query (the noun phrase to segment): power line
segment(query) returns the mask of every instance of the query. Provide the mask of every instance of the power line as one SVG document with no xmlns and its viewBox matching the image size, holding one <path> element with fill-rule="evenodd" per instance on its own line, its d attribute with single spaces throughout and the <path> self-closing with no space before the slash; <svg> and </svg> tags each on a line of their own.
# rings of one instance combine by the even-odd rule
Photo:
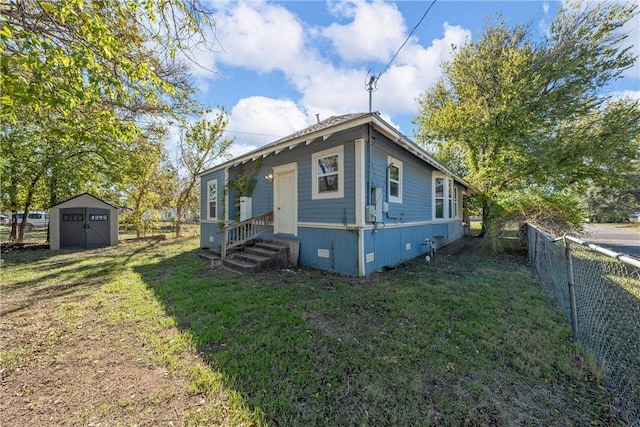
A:
<svg viewBox="0 0 640 427">
<path fill-rule="evenodd" d="M 402 49 L 406 44 L 410 38 L 423 21 L 433 6 L 436 2 L 436 0 L 433 0 L 429 6 L 426 10 L 421 18 L 411 31 L 405 40 L 391 59 L 385 68 L 382 72 L 378 74 L 377 78 L 375 80 L 379 80 L 382 75 L 387 71 Z"/>
</svg>

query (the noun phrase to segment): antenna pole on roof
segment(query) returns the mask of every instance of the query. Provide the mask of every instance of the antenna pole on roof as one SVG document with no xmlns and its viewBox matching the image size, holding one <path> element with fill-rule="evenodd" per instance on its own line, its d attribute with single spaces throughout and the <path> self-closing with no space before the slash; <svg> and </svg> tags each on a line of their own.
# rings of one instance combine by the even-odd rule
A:
<svg viewBox="0 0 640 427">
<path fill-rule="evenodd" d="M 377 80 L 376 76 L 372 74 L 368 80 L 365 84 L 365 88 L 369 93 L 369 111 L 371 114 L 372 110 L 372 93 L 378 89 L 377 84 Z M 369 76 L 369 73 L 371 70 L 367 73 L 367 76 Z"/>
</svg>

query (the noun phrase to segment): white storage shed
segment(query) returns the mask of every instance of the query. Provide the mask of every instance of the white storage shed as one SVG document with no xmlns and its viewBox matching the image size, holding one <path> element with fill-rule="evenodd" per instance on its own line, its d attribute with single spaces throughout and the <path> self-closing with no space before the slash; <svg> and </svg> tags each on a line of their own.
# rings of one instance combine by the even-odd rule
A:
<svg viewBox="0 0 640 427">
<path fill-rule="evenodd" d="M 83 193 L 51 207 L 49 225 L 50 249 L 54 250 L 65 249 L 90 249 L 109 246 L 116 246 L 118 242 L 118 209 L 96 197 L 88 193 Z"/>
</svg>

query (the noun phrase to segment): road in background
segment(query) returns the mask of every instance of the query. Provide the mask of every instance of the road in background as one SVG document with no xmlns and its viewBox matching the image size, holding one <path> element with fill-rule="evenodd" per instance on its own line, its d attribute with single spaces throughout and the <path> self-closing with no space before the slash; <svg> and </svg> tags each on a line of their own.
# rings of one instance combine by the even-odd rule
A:
<svg viewBox="0 0 640 427">
<path fill-rule="evenodd" d="M 631 227 L 627 224 L 586 224 L 580 238 L 591 243 L 595 244 L 622 254 L 630 255 L 640 259 L 640 227 Z"/>
</svg>

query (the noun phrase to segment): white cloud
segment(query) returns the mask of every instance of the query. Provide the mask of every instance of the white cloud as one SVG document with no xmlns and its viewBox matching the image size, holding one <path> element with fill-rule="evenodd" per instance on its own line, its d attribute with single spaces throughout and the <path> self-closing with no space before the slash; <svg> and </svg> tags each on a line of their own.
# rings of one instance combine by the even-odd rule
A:
<svg viewBox="0 0 640 427">
<path fill-rule="evenodd" d="M 445 22 L 443 38 L 434 39 L 429 47 L 424 47 L 411 40 L 403 49 L 391 68 L 381 76 L 377 89 L 372 95 L 372 109 L 391 114 L 417 113 L 417 97 L 441 77 L 440 63 L 452 57 L 451 45 L 463 45 L 471 36 L 470 32 L 458 26 L 452 26 Z M 367 74 L 364 68 L 336 68 L 327 63 L 320 63 L 314 69 L 314 74 L 310 75 L 298 86 L 303 94 L 302 103 L 310 113 L 321 113 L 323 117 L 333 114 L 368 111 L 368 93 L 365 89 Z"/>
<path fill-rule="evenodd" d="M 266 73 L 275 70 L 281 70 L 301 96 L 298 100 L 265 98 L 257 96 L 241 99 L 229 110 L 230 120 L 227 130 L 245 133 L 230 133 L 236 140 L 231 152 L 236 155 L 249 151 L 316 122 L 316 113 L 324 120 L 332 115 L 368 111 L 369 93 L 364 89 L 371 61 L 381 64 L 378 73 L 405 40 L 406 30 L 403 17 L 394 5 L 380 2 L 368 3 L 357 1 L 329 4 L 332 12 L 351 19 L 347 25 L 332 24 L 323 28 L 306 27 L 290 12 L 281 6 L 262 2 L 222 4 L 216 16 L 216 35 L 224 50 L 194 52 L 195 56 L 205 69 L 212 69 L 223 63 Z M 373 110 L 381 112 L 389 123 L 394 114 L 417 114 L 417 97 L 441 77 L 440 63 L 451 58 L 451 45 L 463 45 L 471 36 L 468 30 L 444 23 L 442 38 L 433 39 L 429 46 L 420 45 L 417 38 L 412 37 L 380 80 L 377 91 L 373 93 Z M 330 56 L 322 56 L 310 43 L 315 33 L 329 37 L 338 52 L 348 65 L 335 66 Z M 213 75 L 195 72 L 204 87 Z"/>
<path fill-rule="evenodd" d="M 378 85 L 378 91 L 373 93 L 373 109 L 395 114 L 417 113 L 417 99 L 426 89 L 434 84 L 441 76 L 441 63 L 452 58 L 452 45 L 462 46 L 471 36 L 470 32 L 458 26 L 452 26 L 445 22 L 444 27 L 444 33 L 442 38 L 433 40 L 430 46 L 426 47 L 413 43 L 408 43 L 403 49 L 395 62 L 386 73 L 381 76 Z"/>
<path fill-rule="evenodd" d="M 339 5 L 335 6 L 333 10 L 334 14 L 352 18 L 351 22 L 345 25 L 334 23 L 320 31 L 321 35 L 330 39 L 335 49 L 344 61 L 351 62 L 374 60 L 383 62 L 388 61 L 406 38 L 404 18 L 395 5 L 378 1 L 367 3 L 360 1 L 353 2 L 343 2 Z"/>
<path fill-rule="evenodd" d="M 215 100 L 215 79 L 227 77 L 232 83 L 234 68 L 230 67 L 225 72 L 225 65 L 237 67 L 245 73 L 255 71 L 264 74 L 264 82 L 270 81 L 270 73 L 281 72 L 288 81 L 286 90 L 295 90 L 284 99 L 253 96 L 235 101 L 240 95 L 225 105 L 230 116 L 229 136 L 236 137 L 231 152 L 238 155 L 262 146 L 316 122 L 316 113 L 322 121 L 332 115 L 368 111 L 368 94 L 365 88 L 368 69 L 378 74 L 407 37 L 406 23 L 396 5 L 375 0 L 371 2 L 356 0 L 330 0 L 326 3 L 336 22 L 323 27 L 304 22 L 285 7 L 287 3 L 272 3 L 260 0 L 219 2 L 211 0 L 217 9 L 215 16 L 215 33 L 209 36 L 220 41 L 212 47 L 192 52 L 192 57 L 203 67 L 193 67 L 194 74 L 203 91 L 211 86 L 211 95 Z M 451 45 L 461 46 L 472 37 L 468 29 L 444 23 L 440 35 L 431 41 L 410 38 L 390 67 L 382 76 L 373 95 L 373 111 L 379 111 L 385 120 L 395 126 L 391 119 L 403 120 L 400 116 L 415 116 L 418 112 L 417 98 L 441 77 L 440 64 L 452 58 Z M 547 31 L 556 4 L 545 1 L 541 6 L 544 13 L 540 26 L 542 33 Z M 625 31 L 629 33 L 628 43 L 633 45 L 637 55 L 640 44 L 638 29 L 640 20 L 636 19 Z M 625 74 L 625 78 L 640 76 L 639 63 Z M 640 91 L 628 91 L 624 93 L 638 99 Z M 330 41 L 332 49 L 318 50 L 328 47 Z M 411 129 L 400 129 L 409 133 Z"/>
<path fill-rule="evenodd" d="M 254 3 L 240 3 L 231 9 L 223 9 L 215 16 L 216 28 L 216 37 L 223 51 L 215 52 L 215 60 L 227 64 L 251 68 L 262 72 L 266 72 L 276 69 L 283 69 L 297 57 L 303 45 L 304 39 L 304 31 L 302 25 L 292 13 L 283 7 L 276 5 L 258 2 Z"/>
<path fill-rule="evenodd" d="M 634 101 L 640 101 L 640 90 L 625 90 L 621 91 L 615 91 L 610 93 L 610 96 L 615 100 L 619 100 L 626 99 Z"/>
<path fill-rule="evenodd" d="M 241 99 L 231 110 L 229 114 L 229 124 L 227 128 L 229 135 L 235 137 L 236 142 L 232 146 L 232 154 L 236 155 L 244 153 L 288 135 L 308 126 L 307 118 L 303 111 L 292 100 L 282 99 L 275 99 L 258 96 Z"/>
<path fill-rule="evenodd" d="M 261 97 L 253 97 L 242 99 L 231 109 L 229 130 L 271 135 L 267 136 L 244 134 L 236 134 L 236 150 L 247 150 L 273 141 L 279 136 L 285 136 L 315 122 L 317 113 L 323 120 L 332 115 L 368 111 L 368 94 L 365 88 L 367 73 L 365 66 L 353 67 L 335 67 L 328 57 L 323 57 L 312 48 L 306 48 L 293 55 L 294 49 L 288 49 L 290 57 L 259 66 L 250 58 L 251 50 L 240 46 L 241 52 L 232 54 L 228 45 L 224 61 L 228 62 L 230 57 L 234 57 L 233 62 L 265 71 L 269 68 L 280 68 L 300 94 L 298 105 L 292 100 L 277 100 Z M 388 71 L 383 75 L 377 92 L 373 93 L 373 109 L 389 115 L 417 113 L 417 97 L 441 76 L 440 63 L 451 58 L 451 44 L 462 45 L 470 36 L 470 31 L 444 23 L 442 38 L 434 39 L 428 47 L 420 46 L 415 38 L 409 40 Z M 234 9 L 233 21 L 239 24 L 242 16 L 249 16 L 253 27 L 267 29 L 273 19 L 268 18 L 269 13 L 260 13 L 256 10 L 250 10 L 250 5 L 242 5 Z M 271 14 L 283 18 L 285 23 L 293 22 L 287 11 L 278 7 L 267 7 Z M 353 32 L 353 27 L 333 27 L 335 38 L 346 37 Z M 395 50 L 407 35 L 399 33 L 391 37 L 401 42 L 393 46 Z M 354 5 L 357 14 L 361 7 L 386 6 L 378 3 L 366 6 Z M 298 46 L 305 34 L 297 35 Z M 237 30 L 238 34 L 247 34 L 246 30 Z M 337 35 L 340 28 L 344 31 L 344 35 Z M 234 46 L 240 44 L 241 37 Z M 266 7 L 259 3 L 260 8 Z M 394 13 L 398 13 L 394 6 Z"/>
<path fill-rule="evenodd" d="M 367 111 L 368 105 L 368 95 L 364 88 L 366 73 L 363 69 L 338 69 L 327 65 L 309 78 L 305 87 L 301 88 L 303 92 L 302 103 L 311 114 L 320 113 L 322 118 L 326 118 L 330 115 Z"/>
</svg>

